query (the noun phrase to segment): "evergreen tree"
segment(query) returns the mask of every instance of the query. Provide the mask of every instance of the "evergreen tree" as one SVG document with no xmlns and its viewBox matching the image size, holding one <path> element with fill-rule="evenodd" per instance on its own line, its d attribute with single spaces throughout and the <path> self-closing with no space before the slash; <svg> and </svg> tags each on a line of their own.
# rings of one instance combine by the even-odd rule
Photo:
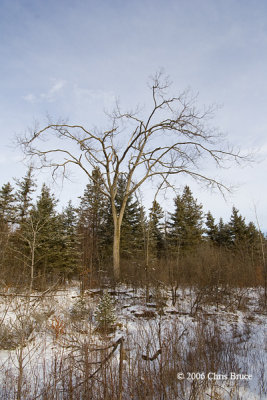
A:
<svg viewBox="0 0 267 400">
<path fill-rule="evenodd" d="M 163 231 L 163 227 L 161 221 L 163 219 L 164 215 L 163 211 L 159 203 L 155 200 L 154 200 L 151 208 L 150 209 L 149 219 L 148 224 L 148 228 L 149 252 L 155 257 L 159 258 L 162 253 L 164 246 Z"/>
<path fill-rule="evenodd" d="M 113 238 L 114 230 L 112 212 L 111 204 L 109 200 L 108 199 L 103 208 L 103 222 L 100 227 L 99 235 L 101 239 L 100 240 L 100 246 L 101 252 L 105 257 L 105 258 L 109 260 L 112 256 L 113 248 L 113 242 L 114 236 Z"/>
<path fill-rule="evenodd" d="M 5 183 L 0 190 L 0 220 L 2 224 L 4 223 L 8 224 L 16 222 L 15 221 L 16 210 L 15 201 L 15 195 L 13 194 L 13 190 L 14 190 L 9 181 L 6 185 Z"/>
<path fill-rule="evenodd" d="M 203 218 L 202 205 L 197 203 L 197 201 L 193 196 L 191 191 L 189 187 L 186 185 L 181 196 L 179 195 L 174 199 L 175 207 L 175 212 L 170 214 L 169 229 L 168 240 L 171 247 L 175 252 L 177 249 L 181 249 L 183 251 L 187 251 L 194 248 L 197 244 L 201 243 L 203 231 L 202 224 Z"/>
<path fill-rule="evenodd" d="M 126 205 L 121 227 L 121 252 L 122 256 L 127 257 L 131 256 L 135 253 L 142 251 L 144 243 L 143 231 L 144 215 L 144 211 L 138 200 L 134 200 L 132 194 L 128 199 Z M 122 175 L 118 180 L 117 192 L 116 197 L 116 202 L 117 214 L 120 211 L 126 188 L 126 181 Z"/>
<path fill-rule="evenodd" d="M 245 241 L 247 237 L 247 227 L 245 221 L 245 220 L 240 214 L 238 210 L 234 207 L 233 206 L 231 217 L 230 216 L 229 228 L 231 240 L 231 244 L 236 245 L 240 243 Z"/>
<path fill-rule="evenodd" d="M 97 327 L 99 331 L 108 333 L 107 332 L 114 329 L 114 325 L 116 321 L 115 306 L 110 295 L 107 291 L 105 291 L 102 296 L 99 303 L 95 314 L 97 323 Z"/>
<path fill-rule="evenodd" d="M 238 210 L 233 206 L 232 212 L 229 223 L 224 224 L 222 218 L 220 218 L 217 228 L 216 240 L 217 244 L 232 248 L 247 247 L 251 244 L 256 242 L 258 238 L 258 231 L 253 223 L 246 224 L 245 218 L 241 216 Z"/>
<path fill-rule="evenodd" d="M 260 236 L 261 234 L 257 229 L 254 223 L 252 222 L 250 222 L 247 226 L 247 237 L 248 243 L 249 245 L 254 247 L 257 248 L 259 247 L 260 240 Z"/>
<path fill-rule="evenodd" d="M 100 249 L 102 248 L 105 241 L 107 239 L 104 234 L 104 226 L 107 213 L 107 198 L 102 194 L 103 184 L 103 179 L 100 170 L 97 168 L 92 171 L 92 180 L 86 187 L 84 194 L 81 198 L 80 205 L 78 212 L 78 219 L 79 231 L 81 235 L 82 244 L 83 260 L 84 265 L 88 267 L 100 263 L 101 254 Z"/>
<path fill-rule="evenodd" d="M 62 219 L 56 214 L 56 206 L 57 202 L 47 186 L 43 184 L 42 189 L 35 206 L 34 206 L 29 220 L 31 225 L 38 228 L 38 247 L 36 252 L 36 256 L 38 273 L 42 275 L 45 280 L 47 273 L 61 273 L 64 266 L 63 247 L 62 224 Z"/>
<path fill-rule="evenodd" d="M 70 274 L 77 271 L 80 265 L 80 238 L 78 234 L 77 227 L 77 213 L 70 200 L 68 204 L 61 215 L 62 221 L 62 230 L 63 252 L 63 261 L 62 259 L 63 267 L 61 270 L 63 270 L 66 276 Z"/>
<path fill-rule="evenodd" d="M 217 226 L 217 228 L 216 243 L 220 246 L 229 246 L 231 243 L 231 234 L 229 224 L 224 224 L 223 220 L 221 217 Z"/>
<path fill-rule="evenodd" d="M 2 186 L 0 190 L 0 275 L 0 280 L 1 278 L 5 279 L 5 273 L 9 274 L 14 264 L 12 252 L 12 244 L 14 233 L 13 234 L 14 229 L 13 229 L 15 221 L 16 210 L 15 203 L 15 198 L 13 192 L 13 188 L 10 183 L 7 183 Z"/>
<path fill-rule="evenodd" d="M 35 189 L 36 185 L 36 184 L 33 179 L 33 169 L 34 168 L 30 167 L 27 172 L 25 177 L 24 177 L 20 180 L 15 180 L 16 184 L 17 184 L 18 188 L 16 192 L 17 210 L 18 215 L 17 218 L 17 222 L 22 223 L 29 215 L 30 209 L 32 206 L 32 198 L 31 196 Z"/>
<path fill-rule="evenodd" d="M 21 180 L 15 179 L 17 189 L 15 194 L 16 204 L 16 221 L 17 225 L 16 234 L 13 241 L 13 249 L 19 260 L 18 264 L 20 264 L 24 275 L 28 276 L 29 269 L 31 271 L 30 290 L 31 292 L 33 281 L 33 275 L 35 268 L 35 259 L 37 247 L 38 225 L 35 225 L 30 215 L 33 205 L 31 196 L 35 189 L 36 185 L 33 179 L 32 172 L 32 167 L 30 167 L 25 176 Z"/>
<path fill-rule="evenodd" d="M 256 256 L 259 256 L 259 249 L 260 237 L 261 233 L 256 229 L 255 225 L 251 222 L 247 225 L 245 222 L 245 218 L 242 217 L 237 209 L 233 207 L 231 216 L 229 224 L 229 228 L 231 237 L 231 244 L 234 250 L 239 252 L 242 257 L 249 256 L 251 260 L 254 260 Z"/>
<path fill-rule="evenodd" d="M 210 211 L 206 214 L 206 221 L 205 223 L 207 228 L 206 229 L 206 233 L 208 238 L 212 243 L 216 243 L 218 235 L 218 228 L 216 224 L 215 225 L 215 220 Z"/>
</svg>

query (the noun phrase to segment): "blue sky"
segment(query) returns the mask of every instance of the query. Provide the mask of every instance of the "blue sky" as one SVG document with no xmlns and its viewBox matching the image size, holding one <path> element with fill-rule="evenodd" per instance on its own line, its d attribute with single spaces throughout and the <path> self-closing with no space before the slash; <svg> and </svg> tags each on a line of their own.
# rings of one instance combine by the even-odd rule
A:
<svg viewBox="0 0 267 400">
<path fill-rule="evenodd" d="M 257 162 L 250 167 L 232 168 L 221 173 L 227 183 L 238 185 L 238 189 L 224 201 L 220 195 L 207 192 L 188 180 L 178 177 L 177 186 L 189 184 L 197 198 L 203 203 L 205 212 L 209 209 L 217 217 L 229 218 L 233 203 L 248 220 L 255 220 L 254 209 L 255 204 L 262 229 L 267 230 L 266 186 L 267 158 L 267 1 L 207 0 L 177 1 L 171 0 L 100 1 L 40 0 L 0 0 L 0 74 L 1 80 L 0 103 L 1 142 L 0 153 L 0 185 L 22 176 L 25 171 L 20 151 L 12 146 L 14 134 L 21 134 L 36 121 L 43 122 L 47 114 L 56 119 L 60 117 L 84 124 L 89 128 L 104 125 L 103 109 L 112 109 L 115 99 L 119 98 L 121 105 L 128 107 L 149 102 L 148 77 L 163 67 L 173 82 L 172 90 L 179 92 L 189 87 L 195 92 L 199 92 L 199 104 L 221 104 L 213 123 L 227 134 L 230 142 L 244 149 L 257 149 Z M 53 188 L 64 204 L 74 194 L 81 195 L 87 179 L 77 174 L 73 183 Z M 38 180 L 48 180 L 47 176 L 39 175 Z M 143 196 L 149 201 L 149 192 Z"/>
</svg>

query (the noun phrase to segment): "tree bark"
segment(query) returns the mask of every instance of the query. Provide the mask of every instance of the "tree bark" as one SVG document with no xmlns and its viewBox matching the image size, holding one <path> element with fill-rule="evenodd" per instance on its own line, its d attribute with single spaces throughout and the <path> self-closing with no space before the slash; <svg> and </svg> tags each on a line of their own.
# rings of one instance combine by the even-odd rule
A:
<svg viewBox="0 0 267 400">
<path fill-rule="evenodd" d="M 114 229 L 113 248 L 113 260 L 114 278 L 117 280 L 119 280 L 120 276 L 120 231 L 121 225 L 118 220 L 114 223 Z"/>
<path fill-rule="evenodd" d="M 36 231 L 34 231 L 33 234 L 33 241 L 31 245 L 31 273 L 30 286 L 30 290 L 29 288 L 30 293 L 32 292 L 34 276 L 35 257 L 36 239 Z"/>
</svg>

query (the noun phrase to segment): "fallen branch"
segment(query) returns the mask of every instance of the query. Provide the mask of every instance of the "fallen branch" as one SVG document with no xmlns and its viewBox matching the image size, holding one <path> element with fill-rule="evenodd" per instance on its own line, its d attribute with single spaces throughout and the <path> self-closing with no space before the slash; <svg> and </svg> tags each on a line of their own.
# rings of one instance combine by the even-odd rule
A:
<svg viewBox="0 0 267 400">
<path fill-rule="evenodd" d="M 158 350 L 157 351 L 152 357 L 151 357 L 144 355 L 142 355 L 142 359 L 146 361 L 154 361 L 162 352 L 162 350 L 160 349 Z"/>
</svg>

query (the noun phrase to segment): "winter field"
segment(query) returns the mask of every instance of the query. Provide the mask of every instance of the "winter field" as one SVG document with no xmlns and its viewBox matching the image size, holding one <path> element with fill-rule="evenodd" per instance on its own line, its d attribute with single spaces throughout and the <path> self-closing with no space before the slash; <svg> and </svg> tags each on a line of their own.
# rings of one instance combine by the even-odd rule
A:
<svg viewBox="0 0 267 400">
<path fill-rule="evenodd" d="M 263 290 L 258 288 L 220 289 L 212 292 L 204 289 L 152 287 L 148 289 L 122 285 L 101 289 L 88 289 L 81 295 L 78 285 L 41 293 L 32 293 L 30 297 L 24 293 L 14 294 L 10 288 L 1 293 L 0 336 L 0 399 L 76 399 L 183 399 L 235 399 L 258 400 L 267 398 L 266 367 L 266 316 Z"/>
</svg>

